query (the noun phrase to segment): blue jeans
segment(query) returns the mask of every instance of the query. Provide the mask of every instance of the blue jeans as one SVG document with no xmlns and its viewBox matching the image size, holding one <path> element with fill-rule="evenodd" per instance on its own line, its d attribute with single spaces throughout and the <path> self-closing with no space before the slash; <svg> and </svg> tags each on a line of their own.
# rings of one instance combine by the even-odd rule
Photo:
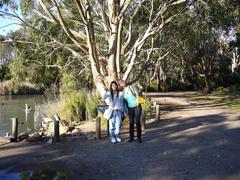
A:
<svg viewBox="0 0 240 180">
<path fill-rule="evenodd" d="M 113 112 L 112 118 L 109 119 L 109 132 L 110 138 L 114 138 L 118 136 L 119 136 L 120 128 L 122 120 L 122 115 L 123 115 L 121 111 L 115 110 Z"/>
</svg>

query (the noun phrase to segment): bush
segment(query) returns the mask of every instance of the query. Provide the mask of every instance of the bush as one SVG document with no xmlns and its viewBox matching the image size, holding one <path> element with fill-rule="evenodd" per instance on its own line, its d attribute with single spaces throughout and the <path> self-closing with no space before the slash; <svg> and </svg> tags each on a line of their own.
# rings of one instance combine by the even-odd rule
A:
<svg viewBox="0 0 240 180">
<path fill-rule="evenodd" d="M 70 94 L 70 98 L 68 100 L 69 105 L 71 110 L 72 116 L 73 119 L 81 121 L 82 120 L 86 120 L 86 108 L 87 94 L 85 90 L 82 90 L 78 92 L 72 92 L 74 93 Z"/>
<path fill-rule="evenodd" d="M 150 86 L 147 87 L 147 91 L 150 92 L 157 92 L 158 90 L 158 88 L 157 81 L 155 80 L 151 82 Z"/>
<path fill-rule="evenodd" d="M 55 114 L 53 113 L 58 113 L 62 119 L 69 121 L 67 122 L 76 121 L 81 121 L 86 120 L 86 112 L 87 114 L 89 119 L 93 119 L 97 114 L 97 106 L 99 103 L 99 97 L 90 93 L 89 95 L 85 90 L 80 90 L 78 91 L 68 92 L 68 96 L 60 96 L 60 98 L 58 102 L 50 101 L 48 103 L 48 112 L 47 114 L 51 117 Z M 56 108 L 57 110 L 59 112 L 56 112 Z"/>
<path fill-rule="evenodd" d="M 77 80 L 74 76 L 74 75 L 69 74 L 65 73 L 63 73 L 60 85 L 60 95 L 63 96 L 69 95 L 72 93 L 70 92 L 77 91 L 79 90 Z"/>
<path fill-rule="evenodd" d="M 221 87 L 223 86 L 219 87 L 216 89 L 216 91 L 221 93 L 224 92 L 228 92 L 230 89 L 227 87 Z"/>
<path fill-rule="evenodd" d="M 94 119 L 92 118 L 96 117 L 97 113 L 97 106 L 99 103 L 99 98 L 100 100 L 99 96 L 91 94 L 88 94 L 86 104 L 86 108 L 87 114 L 89 119 Z"/>
<path fill-rule="evenodd" d="M 144 98 L 145 102 L 142 104 L 142 108 L 144 112 L 149 112 L 151 109 L 151 100 L 148 98 Z"/>
</svg>

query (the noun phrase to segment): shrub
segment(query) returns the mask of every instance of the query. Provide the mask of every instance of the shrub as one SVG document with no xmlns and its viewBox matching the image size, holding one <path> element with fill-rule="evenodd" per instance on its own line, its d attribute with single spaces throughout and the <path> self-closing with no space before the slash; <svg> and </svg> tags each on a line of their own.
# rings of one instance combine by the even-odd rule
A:
<svg viewBox="0 0 240 180">
<path fill-rule="evenodd" d="M 97 112 L 97 106 L 99 103 L 99 98 L 100 100 L 99 96 L 91 94 L 88 94 L 86 104 L 86 108 L 87 114 L 89 119 L 92 119 L 96 116 Z"/>
<path fill-rule="evenodd" d="M 86 116 L 85 111 L 86 113 L 86 108 L 87 94 L 85 90 L 81 90 L 81 91 L 71 93 L 69 98 L 68 101 L 69 107 L 71 111 L 73 119 L 81 121 L 82 120 L 86 120 Z"/>
<path fill-rule="evenodd" d="M 150 86 L 147 87 L 147 91 L 150 92 L 157 92 L 158 90 L 158 88 L 157 81 L 155 80 L 151 82 Z"/>
<path fill-rule="evenodd" d="M 221 86 L 217 88 L 216 91 L 221 93 L 224 92 L 228 92 L 229 90 L 229 88 L 227 87 L 223 87 Z"/>
<path fill-rule="evenodd" d="M 78 121 L 78 122 L 86 119 L 86 113 L 85 115 L 86 109 L 87 94 L 85 90 L 80 90 L 82 91 L 73 91 L 73 92 L 68 94 L 68 96 L 62 96 L 56 101 L 48 101 L 47 104 L 48 108 L 47 109 L 47 113 L 49 117 L 53 117 L 54 114 L 57 113 L 59 114 L 60 118 L 65 120 L 69 122 L 69 123 L 73 121 Z"/>
<path fill-rule="evenodd" d="M 145 99 L 145 103 L 143 104 L 142 105 L 142 110 L 144 111 L 145 115 L 149 114 L 151 110 L 151 100 L 148 98 L 143 98 Z"/>
</svg>

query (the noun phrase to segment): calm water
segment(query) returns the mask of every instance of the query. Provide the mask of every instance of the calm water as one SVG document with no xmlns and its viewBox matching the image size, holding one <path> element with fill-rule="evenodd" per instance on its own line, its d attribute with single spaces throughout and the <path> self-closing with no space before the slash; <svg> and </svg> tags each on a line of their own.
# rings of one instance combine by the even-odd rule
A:
<svg viewBox="0 0 240 180">
<path fill-rule="evenodd" d="M 44 103 L 44 97 L 40 95 L 10 95 L 4 96 L 6 95 L 0 95 L 0 136 L 1 136 L 7 132 L 11 133 L 12 123 L 11 118 L 16 117 L 17 117 L 19 121 L 19 125 L 18 134 L 22 132 L 38 130 L 39 128 L 39 121 L 38 124 L 34 122 L 34 115 L 35 107 L 40 104 Z M 26 104 L 31 108 L 27 111 L 25 111 L 25 104 Z"/>
</svg>

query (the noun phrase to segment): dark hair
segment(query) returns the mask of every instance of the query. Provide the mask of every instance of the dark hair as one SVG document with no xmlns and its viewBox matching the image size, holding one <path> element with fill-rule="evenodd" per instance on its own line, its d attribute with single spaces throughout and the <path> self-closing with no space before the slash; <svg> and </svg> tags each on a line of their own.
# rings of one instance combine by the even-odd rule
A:
<svg viewBox="0 0 240 180">
<path fill-rule="evenodd" d="M 110 91 L 112 99 L 113 101 L 113 93 L 112 84 L 115 84 L 117 88 L 117 98 L 119 93 L 118 83 L 115 81 L 111 81 L 110 86 Z"/>
</svg>

